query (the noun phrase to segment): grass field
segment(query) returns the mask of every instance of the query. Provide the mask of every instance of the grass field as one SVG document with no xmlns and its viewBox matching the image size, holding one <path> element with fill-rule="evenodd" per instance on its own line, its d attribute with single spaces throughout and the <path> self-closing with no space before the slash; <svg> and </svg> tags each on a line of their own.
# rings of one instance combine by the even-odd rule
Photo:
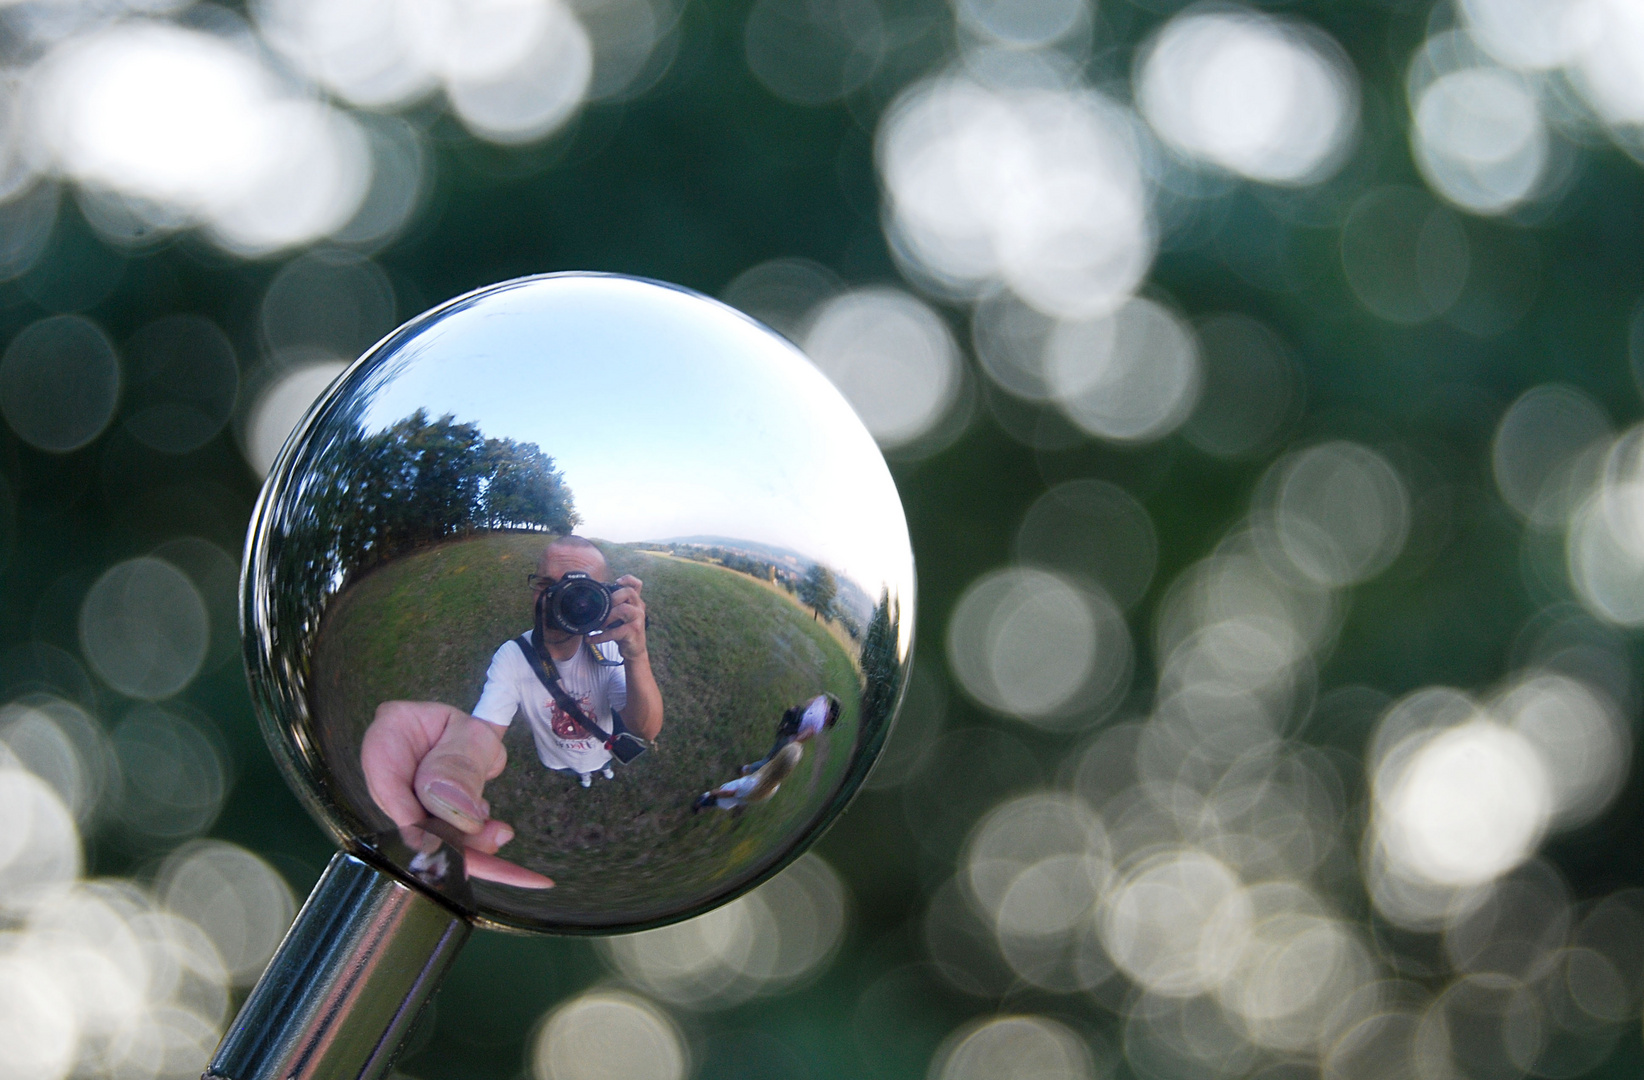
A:
<svg viewBox="0 0 1644 1080">
<path fill-rule="evenodd" d="M 507 731 L 508 766 L 485 790 L 494 816 L 515 826 L 517 838 L 499 854 L 554 878 L 559 887 L 539 894 L 480 882 L 481 896 L 511 910 L 578 926 L 666 915 L 762 864 L 825 808 L 844 774 L 858 728 L 860 677 L 842 643 L 788 595 L 723 567 L 654 556 L 602 543 L 614 576 L 630 572 L 642 579 L 649 617 L 648 648 L 664 701 L 665 725 L 653 750 L 588 789 L 541 766 L 523 717 Z M 440 700 L 468 710 L 477 701 L 494 649 L 531 625 L 531 595 L 525 582 L 546 538 L 539 534 L 501 533 L 435 546 L 376 570 L 338 596 L 322 623 L 312 671 L 313 703 L 332 760 L 354 765 L 343 791 L 364 792 L 357 766 L 360 739 L 379 702 L 394 698 Z M 740 765 L 764 755 L 783 709 L 824 690 L 834 692 L 845 705 L 837 727 L 809 745 L 798 769 L 772 800 L 735 817 L 718 809 L 692 816 L 689 804 L 699 793 L 737 776 Z"/>
</svg>

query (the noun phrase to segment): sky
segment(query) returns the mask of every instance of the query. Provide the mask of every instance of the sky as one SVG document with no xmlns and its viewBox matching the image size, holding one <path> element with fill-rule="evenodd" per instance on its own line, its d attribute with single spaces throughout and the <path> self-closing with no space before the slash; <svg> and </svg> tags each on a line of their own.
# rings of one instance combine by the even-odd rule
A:
<svg viewBox="0 0 1644 1080">
<path fill-rule="evenodd" d="M 873 597 L 886 584 L 909 605 L 914 575 L 905 519 L 891 476 L 874 441 L 833 386 L 793 347 L 734 311 L 685 291 L 616 277 L 560 277 L 520 286 L 450 310 L 418 337 L 402 370 L 379 391 L 365 416 L 368 429 L 383 428 L 419 408 L 476 424 L 485 435 L 535 443 L 561 467 L 588 537 L 627 543 L 703 534 L 758 541 L 791 549 L 845 573 Z"/>
</svg>

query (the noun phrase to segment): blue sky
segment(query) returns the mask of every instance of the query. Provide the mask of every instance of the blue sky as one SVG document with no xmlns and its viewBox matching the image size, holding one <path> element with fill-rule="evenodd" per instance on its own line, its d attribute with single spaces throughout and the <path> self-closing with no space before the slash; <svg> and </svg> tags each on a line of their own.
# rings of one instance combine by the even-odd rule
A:
<svg viewBox="0 0 1644 1080">
<path fill-rule="evenodd" d="M 512 289 L 451 313 L 417 339 L 416 358 L 380 393 L 366 415 L 368 427 L 385 426 L 419 408 L 477 423 L 485 435 L 536 443 L 562 467 L 589 537 L 633 541 L 703 533 L 761 541 L 793 549 L 848 574 L 872 596 L 886 583 L 907 602 L 912 598 L 912 568 L 902 507 L 877 447 L 843 398 L 796 349 L 736 314 L 688 294 L 621 278 L 559 278 Z"/>
</svg>

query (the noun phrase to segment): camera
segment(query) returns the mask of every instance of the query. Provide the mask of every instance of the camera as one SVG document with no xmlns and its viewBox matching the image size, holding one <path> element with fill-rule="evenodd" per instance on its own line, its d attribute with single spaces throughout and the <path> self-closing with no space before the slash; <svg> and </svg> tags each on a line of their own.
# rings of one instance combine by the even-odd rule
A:
<svg viewBox="0 0 1644 1080">
<path fill-rule="evenodd" d="M 542 590 L 537 599 L 536 621 L 539 629 L 547 628 L 574 635 L 586 635 L 605 628 L 612 612 L 612 595 L 623 586 L 601 582 L 580 571 L 569 571 L 552 585 Z"/>
</svg>

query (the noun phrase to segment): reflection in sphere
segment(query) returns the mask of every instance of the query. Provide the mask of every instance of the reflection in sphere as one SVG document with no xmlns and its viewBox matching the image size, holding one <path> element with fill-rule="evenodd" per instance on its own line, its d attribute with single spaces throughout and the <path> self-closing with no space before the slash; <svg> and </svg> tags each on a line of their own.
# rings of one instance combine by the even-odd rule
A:
<svg viewBox="0 0 1644 1080">
<path fill-rule="evenodd" d="M 507 283 L 454 300 L 394 332 L 324 391 L 273 463 L 252 531 L 244 599 L 252 678 L 266 731 L 317 815 L 345 845 L 411 869 L 419 857 L 406 831 L 435 816 L 466 836 L 466 878 L 448 898 L 485 924 L 544 930 L 636 930 L 693 916 L 773 876 L 840 810 L 863 779 L 887 732 L 911 646 L 912 561 L 901 506 L 877 445 L 848 402 L 794 346 L 731 309 L 680 289 L 605 275 L 556 275 Z M 710 936 L 714 963 L 667 975 L 664 950 L 617 951 L 661 997 L 686 1000 L 791 982 L 831 952 L 841 918 L 838 903 L 807 887 L 775 907 L 760 894 L 670 932 Z M 770 896 L 809 879 L 796 869 Z M 581 623 L 578 596 L 600 617 Z"/>
</svg>

